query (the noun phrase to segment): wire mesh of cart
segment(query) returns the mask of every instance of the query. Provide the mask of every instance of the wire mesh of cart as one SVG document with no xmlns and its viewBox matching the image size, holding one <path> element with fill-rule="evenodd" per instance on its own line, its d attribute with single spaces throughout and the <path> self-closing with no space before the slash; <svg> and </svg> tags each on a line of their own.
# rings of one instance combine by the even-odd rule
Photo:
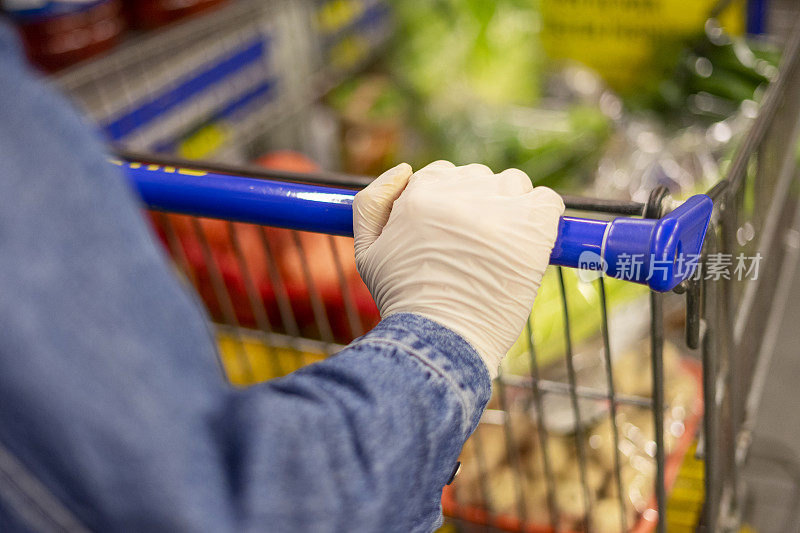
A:
<svg viewBox="0 0 800 533">
<path fill-rule="evenodd" d="M 462 453 L 460 474 L 442 495 L 445 513 L 466 530 L 565 531 L 735 530 L 747 493 L 737 474 L 747 460 L 752 428 L 800 240 L 795 180 L 800 92 L 800 31 L 794 29 L 778 77 L 769 85 L 757 117 L 726 174 L 711 190 L 679 205 L 660 188 L 644 203 L 564 197 L 568 209 L 532 316 L 496 381 L 490 405 Z M 155 230 L 185 281 L 195 289 L 216 325 L 222 363 L 231 382 L 243 386 L 279 376 L 329 356 L 376 324 L 380 316 L 355 270 L 352 248 L 352 197 L 370 179 L 317 171 L 283 172 L 243 166 L 242 147 L 256 141 L 265 121 L 313 147 L 312 125 L 299 118 L 312 100 L 368 58 L 367 50 L 379 48 L 389 30 L 383 2 L 293 2 L 280 4 L 240 1 L 214 14 L 124 45 L 119 52 L 61 75 L 59 82 L 123 148 L 116 161 L 147 203 Z M 758 275 L 741 279 L 708 271 L 711 258 L 759 257 Z M 152 71 L 153 57 L 170 54 L 169 66 Z M 201 154 L 208 159 L 201 163 L 186 159 Z M 318 35 L 310 44 L 302 35 Z"/>
</svg>

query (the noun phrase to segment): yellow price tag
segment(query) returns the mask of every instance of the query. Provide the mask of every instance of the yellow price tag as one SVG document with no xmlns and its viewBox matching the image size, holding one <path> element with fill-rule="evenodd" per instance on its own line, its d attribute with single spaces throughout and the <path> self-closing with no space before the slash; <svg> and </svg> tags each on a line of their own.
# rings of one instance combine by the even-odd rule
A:
<svg viewBox="0 0 800 533">
<path fill-rule="evenodd" d="M 178 149 L 178 154 L 187 159 L 198 159 L 206 157 L 212 154 L 221 148 L 229 137 L 228 130 L 217 124 L 210 124 L 203 127 L 182 141 Z"/>
</svg>

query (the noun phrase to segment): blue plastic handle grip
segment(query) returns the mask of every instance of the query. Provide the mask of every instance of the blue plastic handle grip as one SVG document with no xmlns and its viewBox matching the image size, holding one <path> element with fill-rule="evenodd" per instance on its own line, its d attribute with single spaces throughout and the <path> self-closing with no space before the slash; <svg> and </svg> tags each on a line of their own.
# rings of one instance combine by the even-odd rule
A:
<svg viewBox="0 0 800 533">
<path fill-rule="evenodd" d="M 353 236 L 352 205 L 356 190 L 226 175 L 173 167 L 115 161 L 124 171 L 146 205 L 151 209 L 233 221 L 337 235 Z M 690 260 L 699 256 L 713 207 L 713 202 L 707 195 L 695 195 L 662 219 L 645 219 L 622 217 L 609 221 L 594 220 L 567 216 L 561 218 L 557 237 L 550 259 L 550 264 L 603 271 L 610 276 L 647 285 L 654 290 L 662 292 L 670 290 L 693 273 L 695 261 Z"/>
</svg>

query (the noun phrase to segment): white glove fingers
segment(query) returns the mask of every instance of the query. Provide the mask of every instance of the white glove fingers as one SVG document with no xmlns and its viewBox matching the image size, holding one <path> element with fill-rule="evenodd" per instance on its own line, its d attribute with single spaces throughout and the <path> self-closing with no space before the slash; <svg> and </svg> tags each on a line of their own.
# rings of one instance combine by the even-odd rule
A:
<svg viewBox="0 0 800 533">
<path fill-rule="evenodd" d="M 518 169 L 509 169 L 495 175 L 490 168 L 481 164 L 471 164 L 455 168 L 459 173 L 454 175 L 451 167 L 439 166 L 433 167 L 439 171 L 435 174 L 437 179 L 431 179 L 432 174 L 425 174 L 426 185 L 435 185 L 439 188 L 446 189 L 444 192 L 449 195 L 462 193 L 474 196 L 476 191 L 483 191 L 484 197 L 493 196 L 513 197 L 531 192 L 533 188 L 531 181 L 525 173 Z"/>
<path fill-rule="evenodd" d="M 452 169 L 456 168 L 454 164 L 448 161 L 442 160 L 438 160 L 427 165 L 415 172 L 414 177 L 415 179 L 436 176 L 450 176 Z"/>
<path fill-rule="evenodd" d="M 468 176 L 479 176 L 487 178 L 494 176 L 494 172 L 487 166 L 482 164 L 477 163 L 469 164 L 457 167 L 456 168 L 464 174 L 461 175 Z"/>
<path fill-rule="evenodd" d="M 524 214 L 521 219 L 527 221 L 534 226 L 534 231 L 540 237 L 545 237 L 545 241 L 550 243 L 551 247 L 555 239 L 560 219 L 559 217 L 564 214 L 565 207 L 562 199 L 559 195 L 549 188 L 540 186 L 533 189 L 533 191 L 520 197 L 521 204 Z"/>
<path fill-rule="evenodd" d="M 400 194 L 407 183 L 409 178 L 413 174 L 413 170 L 408 163 L 400 163 L 400 164 L 386 171 L 376 178 L 365 190 L 370 190 L 379 188 L 383 189 L 387 188 L 396 193 L 396 197 Z"/>
<path fill-rule="evenodd" d="M 452 162 L 444 160 L 439 160 L 432 162 L 420 169 L 417 173 L 425 173 L 437 169 L 450 169 L 457 168 Z"/>
<path fill-rule="evenodd" d="M 499 194 L 507 196 L 518 196 L 532 192 L 534 188 L 530 179 L 526 173 L 518 169 L 511 168 L 497 174 L 499 190 Z"/>
<path fill-rule="evenodd" d="M 456 168 L 454 164 L 448 161 L 440 160 L 430 163 L 413 174 L 409 182 L 409 188 L 414 188 L 420 183 L 430 184 L 450 177 L 454 168 Z"/>
<path fill-rule="evenodd" d="M 414 171 L 407 163 L 402 163 L 383 173 L 364 189 L 356 194 L 353 205 L 353 215 L 356 255 L 369 247 L 380 234 L 388 219 L 394 202 L 401 195 Z"/>
<path fill-rule="evenodd" d="M 533 188 L 530 196 L 536 207 L 541 208 L 553 208 L 558 211 L 559 215 L 563 214 L 565 207 L 563 200 L 560 195 L 548 187 L 538 186 Z"/>
</svg>

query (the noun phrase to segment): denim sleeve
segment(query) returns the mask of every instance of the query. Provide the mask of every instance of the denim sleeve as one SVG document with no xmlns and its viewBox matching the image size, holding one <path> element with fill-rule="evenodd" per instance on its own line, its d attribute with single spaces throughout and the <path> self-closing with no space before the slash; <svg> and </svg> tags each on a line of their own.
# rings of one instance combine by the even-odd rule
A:
<svg viewBox="0 0 800 533">
<path fill-rule="evenodd" d="M 244 454 L 242 505 L 251 527 L 270 522 L 280 531 L 432 531 L 439 523 L 441 490 L 452 474 L 463 443 L 472 432 L 489 397 L 490 383 L 487 369 L 474 350 L 460 336 L 418 315 L 398 314 L 383 320 L 376 328 L 327 361 L 306 367 L 283 379 L 252 388 L 237 396 L 235 423 L 244 439 L 237 448 Z M 262 482 L 274 479 L 278 485 Z"/>
<path fill-rule="evenodd" d="M 427 531 L 440 519 L 439 499 L 463 442 L 474 427 L 491 391 L 488 373 L 473 349 L 459 335 L 414 314 L 393 316 L 334 357 L 279 380 L 245 389 L 233 389 L 222 379 L 207 318 L 192 293 L 176 277 L 144 221 L 136 199 L 117 170 L 105 160 L 102 144 L 69 105 L 26 68 L 11 30 L 0 21 L 0 531 L 318 531 Z"/>
</svg>

